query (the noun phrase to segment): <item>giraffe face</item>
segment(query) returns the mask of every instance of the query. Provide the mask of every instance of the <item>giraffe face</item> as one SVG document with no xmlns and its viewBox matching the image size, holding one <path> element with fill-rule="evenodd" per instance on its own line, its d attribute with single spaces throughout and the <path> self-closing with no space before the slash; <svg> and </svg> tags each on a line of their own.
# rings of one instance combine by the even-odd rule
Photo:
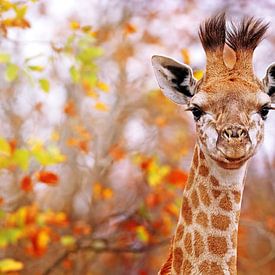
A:
<svg viewBox="0 0 275 275">
<path fill-rule="evenodd" d="M 153 56 L 152 62 L 156 77 L 164 95 L 176 103 L 183 105 L 193 113 L 197 129 L 197 135 L 203 150 L 208 156 L 214 160 L 222 167 L 226 169 L 237 169 L 243 165 L 250 157 L 254 155 L 258 146 L 263 141 L 264 122 L 271 107 L 271 103 L 275 103 L 275 64 L 272 64 L 267 70 L 267 74 L 262 82 L 252 75 L 245 76 L 238 70 L 233 70 L 227 69 L 215 75 L 210 78 L 206 76 L 202 80 L 197 82 L 193 77 L 192 70 L 189 66 L 179 63 L 170 58 L 159 56 Z"/>
<path fill-rule="evenodd" d="M 236 79 L 233 84 L 229 85 L 227 81 L 219 81 L 214 86 L 210 84 L 206 85 L 200 85 L 200 89 L 191 99 L 188 105 L 188 110 L 192 111 L 196 125 L 198 138 L 204 152 L 221 166 L 227 169 L 236 169 L 243 165 L 250 157 L 254 155 L 258 146 L 263 141 L 264 122 L 267 116 L 271 103 L 270 97 L 266 93 L 262 91 L 260 85 L 249 85 L 246 83 L 241 83 L 241 80 Z"/>
</svg>

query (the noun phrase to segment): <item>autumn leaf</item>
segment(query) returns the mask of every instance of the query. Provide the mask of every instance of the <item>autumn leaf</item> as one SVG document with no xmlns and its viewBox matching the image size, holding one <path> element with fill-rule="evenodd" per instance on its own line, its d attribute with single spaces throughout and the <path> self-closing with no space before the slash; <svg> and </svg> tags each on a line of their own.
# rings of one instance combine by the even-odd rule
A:
<svg viewBox="0 0 275 275">
<path fill-rule="evenodd" d="M 0 155 L 9 156 L 11 155 L 11 148 L 9 142 L 4 139 L 5 138 L 0 138 Z"/>
<path fill-rule="evenodd" d="M 78 83 L 80 79 L 80 74 L 78 70 L 75 66 L 71 66 L 70 69 L 70 74 L 71 78 L 74 83 Z"/>
<path fill-rule="evenodd" d="M 62 245 L 68 247 L 69 245 L 69 247 L 74 245 L 76 241 L 76 240 L 73 236 L 69 235 L 65 235 L 61 237 L 60 242 Z"/>
<path fill-rule="evenodd" d="M 137 30 L 136 26 L 134 24 L 130 23 L 126 23 L 124 26 L 124 33 L 125 35 L 129 35 L 135 33 Z"/>
<path fill-rule="evenodd" d="M 8 54 L 4 53 L 0 53 L 0 63 L 9 63 L 11 58 L 12 57 Z"/>
<path fill-rule="evenodd" d="M 71 100 L 70 100 L 65 104 L 64 109 L 64 113 L 65 113 L 69 116 L 75 116 L 76 114 L 75 103 Z"/>
<path fill-rule="evenodd" d="M 109 88 L 110 89 L 108 85 L 106 83 L 99 81 L 98 81 L 96 85 L 97 87 L 98 88 L 103 91 L 105 92 L 109 92 Z"/>
<path fill-rule="evenodd" d="M 44 92 L 48 93 L 50 90 L 50 84 L 48 80 L 43 78 L 41 79 L 39 79 L 39 83 L 40 87 Z"/>
<path fill-rule="evenodd" d="M 6 68 L 5 75 L 5 79 L 9 82 L 11 82 L 17 79 L 18 75 L 19 68 L 16 64 L 10 63 L 9 63 Z"/>
<path fill-rule="evenodd" d="M 45 183 L 49 185 L 54 185 L 58 183 L 59 179 L 58 175 L 55 174 L 55 173 L 48 171 L 42 171 L 38 173 L 38 177 L 37 177 L 39 181 Z"/>
<path fill-rule="evenodd" d="M 81 27 L 80 26 L 79 22 L 75 21 L 71 21 L 70 24 L 70 28 L 73 30 L 77 30 Z"/>
<path fill-rule="evenodd" d="M 190 55 L 188 49 L 185 48 L 181 50 L 181 52 L 182 58 L 184 63 L 188 65 L 190 64 Z"/>
<path fill-rule="evenodd" d="M 148 231 L 147 230 L 143 225 L 138 225 L 140 226 L 137 226 L 136 230 L 137 238 L 141 241 L 145 243 L 148 243 L 149 239 L 150 236 Z"/>
<path fill-rule="evenodd" d="M 175 170 L 171 170 L 167 176 L 166 179 L 169 183 L 174 185 L 176 186 L 183 187 L 185 184 L 187 180 L 188 176 L 188 174 L 179 169 L 173 169 Z"/>
<path fill-rule="evenodd" d="M 23 191 L 28 192 L 32 191 L 33 189 L 32 181 L 30 176 L 25 176 L 21 179 L 20 186 L 20 187 Z"/>
<path fill-rule="evenodd" d="M 36 65 L 29 65 L 28 68 L 33 71 L 38 72 L 42 72 L 44 69 L 44 67 Z"/>
<path fill-rule="evenodd" d="M 95 105 L 95 109 L 99 111 L 103 111 L 104 112 L 108 111 L 108 108 L 106 104 L 102 102 L 97 102 Z"/>
<path fill-rule="evenodd" d="M 77 221 L 75 225 L 73 227 L 73 233 L 76 235 L 89 235 L 91 233 L 91 229 L 90 224 L 89 226 L 86 222 L 79 220 L 81 221 Z"/>
<path fill-rule="evenodd" d="M 1 260 L 0 261 L 0 271 L 3 272 L 13 272 L 22 270 L 24 266 L 22 262 L 14 260 L 14 259 L 9 258 L 5 258 Z"/>
<path fill-rule="evenodd" d="M 118 161 L 119 160 L 123 159 L 125 156 L 125 151 L 119 146 L 115 146 L 111 148 L 109 152 L 110 155 L 113 159 Z"/>
<path fill-rule="evenodd" d="M 198 80 L 200 80 L 203 76 L 203 71 L 201 70 L 198 70 L 194 71 L 194 77 Z"/>
</svg>

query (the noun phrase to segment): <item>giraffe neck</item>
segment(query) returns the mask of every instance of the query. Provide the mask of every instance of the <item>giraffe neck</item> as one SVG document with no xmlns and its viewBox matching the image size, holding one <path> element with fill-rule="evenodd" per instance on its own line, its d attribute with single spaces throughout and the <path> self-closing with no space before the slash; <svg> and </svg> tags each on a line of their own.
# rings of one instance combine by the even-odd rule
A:
<svg viewBox="0 0 275 275">
<path fill-rule="evenodd" d="M 246 164 L 239 169 L 231 170 L 226 170 L 221 168 L 213 161 L 203 154 L 202 150 L 196 145 L 191 169 L 188 182 L 183 193 L 183 198 L 182 207 L 172 249 L 172 259 L 171 274 L 237 274 L 236 267 L 237 243 L 237 236 L 239 219 L 244 182 L 246 170 Z"/>
</svg>

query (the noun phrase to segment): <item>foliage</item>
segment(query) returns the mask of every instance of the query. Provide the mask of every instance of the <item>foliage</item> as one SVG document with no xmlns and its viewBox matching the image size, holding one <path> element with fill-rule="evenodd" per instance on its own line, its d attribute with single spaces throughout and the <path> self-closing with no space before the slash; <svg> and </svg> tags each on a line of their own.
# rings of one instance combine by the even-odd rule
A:
<svg viewBox="0 0 275 275">
<path fill-rule="evenodd" d="M 0 53 L 0 68 L 2 79 L 0 110 L 0 225 L 0 273 L 21 274 L 72 274 L 77 272 L 81 274 L 124 274 L 130 271 L 134 274 L 154 274 L 166 257 L 167 249 L 176 224 L 181 203 L 181 194 L 187 180 L 190 161 L 195 140 L 188 116 L 178 107 L 166 99 L 152 81 L 153 77 L 148 62 L 150 54 L 167 47 L 184 62 L 195 67 L 194 76 L 199 80 L 203 75 L 202 64 L 197 65 L 191 48 L 192 43 L 197 43 L 191 34 L 185 36 L 186 44 L 176 46 L 161 35 L 161 28 L 154 29 L 157 24 L 165 20 L 163 12 L 151 12 L 155 7 L 150 4 L 142 11 L 130 8 L 126 2 L 121 1 L 115 6 L 97 7 L 100 20 L 93 25 L 79 15 L 72 16 L 65 25 L 56 23 L 52 40 L 30 41 L 24 35 L 35 27 L 40 17 L 50 22 L 47 8 L 52 4 L 41 1 L 4 1 L 0 2 L 0 30 L 4 41 Z M 267 203 L 268 194 L 263 195 L 263 190 L 271 189 L 270 182 L 261 178 L 262 186 L 246 195 L 249 199 L 244 210 L 240 233 L 239 263 L 240 275 L 252 269 L 274 270 L 274 248 L 267 245 L 274 243 L 274 199 Z M 106 16 L 116 12 L 120 8 L 118 20 L 108 21 Z M 167 10 L 165 14 L 169 17 L 180 16 L 177 9 L 171 11 Z M 254 243 L 258 248 L 259 254 L 247 252 Z M 31 52 L 40 45 L 39 52 Z M 259 236 L 266 241 L 256 241 Z M 265 255 L 261 261 L 261 251 Z M 26 50 L 30 45 L 31 51 Z"/>
</svg>

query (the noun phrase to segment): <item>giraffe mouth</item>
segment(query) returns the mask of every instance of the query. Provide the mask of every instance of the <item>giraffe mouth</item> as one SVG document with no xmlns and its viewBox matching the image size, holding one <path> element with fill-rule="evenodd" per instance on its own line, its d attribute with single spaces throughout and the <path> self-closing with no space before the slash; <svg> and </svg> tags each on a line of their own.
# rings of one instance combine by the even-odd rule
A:
<svg viewBox="0 0 275 275">
<path fill-rule="evenodd" d="M 219 156 L 212 156 L 212 157 L 222 168 L 229 169 L 237 169 L 241 167 L 251 156 L 251 154 L 250 150 L 243 152 L 243 154 L 239 154 L 234 155 L 230 154 L 227 154 L 227 152 L 220 148 L 217 148 L 218 152 L 219 152 Z"/>
</svg>

